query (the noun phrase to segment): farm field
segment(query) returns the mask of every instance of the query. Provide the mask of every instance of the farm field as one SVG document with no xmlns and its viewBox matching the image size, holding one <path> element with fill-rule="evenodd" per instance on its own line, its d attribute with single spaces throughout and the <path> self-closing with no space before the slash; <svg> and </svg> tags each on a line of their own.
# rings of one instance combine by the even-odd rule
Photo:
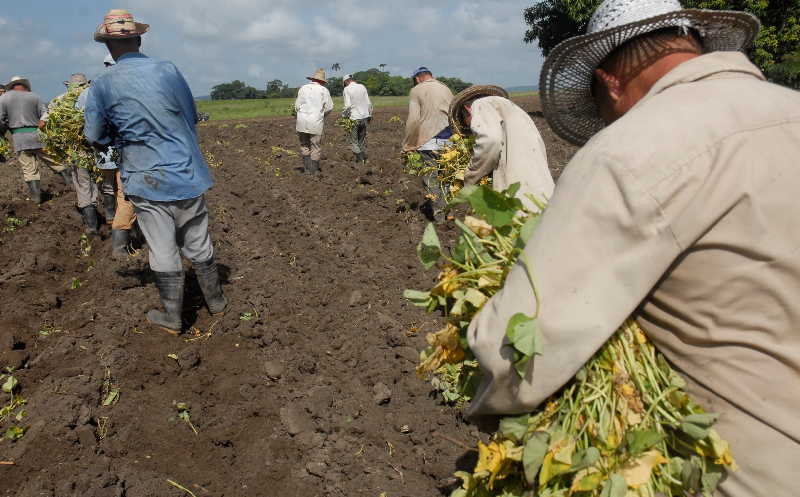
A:
<svg viewBox="0 0 800 497">
<path fill-rule="evenodd" d="M 199 112 L 208 113 L 213 120 L 243 119 L 263 117 L 282 116 L 290 116 L 294 98 L 281 98 L 279 99 L 232 100 L 215 101 L 211 100 L 198 100 L 197 105 Z M 407 107 L 408 101 L 408 96 L 372 96 L 371 100 L 375 108 L 394 107 Z M 514 98 L 534 97 L 538 92 L 522 92 L 513 94 Z M 335 112 L 338 113 L 342 108 L 342 97 L 334 97 Z"/>
<path fill-rule="evenodd" d="M 42 187 L 54 196 L 39 208 L 26 201 L 18 164 L 0 163 L 0 261 L 0 368 L 13 367 L 24 403 L 24 435 L 14 442 L 0 440 L 0 463 L 0 483 L 0 497 L 178 497 L 192 495 L 199 497 L 379 497 L 436 497 L 449 494 L 456 482 L 451 473 L 474 466 L 479 429 L 462 421 L 459 410 L 446 406 L 414 372 L 425 334 L 438 328 L 437 319 L 402 300 L 403 289 L 429 287 L 437 272 L 422 270 L 415 253 L 426 223 L 415 207 L 422 196 L 418 178 L 404 175 L 398 156 L 404 126 L 390 118 L 405 118 L 404 103 L 375 100 L 377 108 L 369 130 L 369 165 L 355 167 L 342 133 L 329 117 L 323 142 L 322 174 L 317 178 L 300 174 L 294 119 L 257 113 L 254 105 L 274 102 L 289 108 L 278 101 L 200 102 L 200 110 L 213 116 L 198 129 L 217 183 L 208 195 L 212 235 L 230 309 L 222 318 L 209 317 L 193 274 L 188 267 L 184 319 L 193 329 L 181 339 L 148 327 L 143 313 L 159 303 L 144 252 L 122 266 L 109 260 L 110 241 L 105 230 L 102 239 L 84 240 L 74 197 L 50 171 L 43 172 Z M 543 135 L 555 177 L 576 150 L 553 135 L 541 115 L 536 95 L 517 96 L 516 101 L 532 114 Z M 8 394 L 0 391 L 0 409 L 9 402 Z"/>
</svg>

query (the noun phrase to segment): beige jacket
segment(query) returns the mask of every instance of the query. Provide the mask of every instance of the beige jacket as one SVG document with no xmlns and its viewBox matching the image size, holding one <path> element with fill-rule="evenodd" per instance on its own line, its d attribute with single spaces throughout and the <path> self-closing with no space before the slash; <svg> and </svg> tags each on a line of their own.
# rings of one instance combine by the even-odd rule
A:
<svg viewBox="0 0 800 497">
<path fill-rule="evenodd" d="M 449 88 L 438 80 L 430 79 L 419 84 L 412 89 L 410 95 L 408 116 L 406 122 L 405 135 L 403 143 L 403 151 L 411 151 L 417 149 L 428 141 L 449 125 L 448 112 L 453 96 Z"/>
<path fill-rule="evenodd" d="M 739 52 L 715 52 L 684 62 L 662 78 L 634 108 L 587 143 L 570 162 L 526 250 L 541 298 L 540 322 L 545 346 L 522 382 L 511 367 L 508 347 L 503 345 L 507 321 L 516 312 L 534 313 L 534 298 L 523 267 L 519 264 L 511 270 L 504 289 L 491 299 L 469 327 L 468 340 L 487 376 L 468 413 L 519 413 L 533 408 L 567 382 L 630 314 L 635 313 L 653 341 L 690 383 L 689 391 L 708 411 L 722 414 L 716 428 L 730 443 L 740 468 L 721 487 L 719 495 L 731 497 L 797 497 L 798 491 L 794 476 L 800 459 L 800 206 L 800 93 L 764 82 L 761 73 Z"/>
<path fill-rule="evenodd" d="M 544 142 L 536 126 L 528 114 L 518 106 L 506 98 L 492 96 L 478 99 L 473 102 L 471 108 L 472 119 L 470 127 L 476 138 L 471 166 L 464 178 L 465 185 L 475 184 L 485 176 L 492 175 L 494 189 L 501 191 L 513 184 L 519 182 L 520 188 L 517 195 L 529 209 L 538 212 L 536 204 L 529 199 L 528 195 L 532 195 L 542 201 L 547 201 L 552 195 L 554 184 L 548 165 Z"/>
</svg>

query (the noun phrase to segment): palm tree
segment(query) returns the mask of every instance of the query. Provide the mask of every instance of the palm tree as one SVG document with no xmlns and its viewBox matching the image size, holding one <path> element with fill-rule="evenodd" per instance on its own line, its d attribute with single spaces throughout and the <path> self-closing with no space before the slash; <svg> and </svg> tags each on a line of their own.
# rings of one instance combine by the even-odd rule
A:
<svg viewBox="0 0 800 497">
<path fill-rule="evenodd" d="M 380 67 L 381 71 L 383 71 L 387 64 L 382 64 L 384 63 L 380 64 L 379 65 L 379 69 Z"/>
<path fill-rule="evenodd" d="M 341 70 L 341 64 L 337 62 L 337 63 L 332 64 L 331 69 L 333 72 L 337 72 Z"/>
</svg>

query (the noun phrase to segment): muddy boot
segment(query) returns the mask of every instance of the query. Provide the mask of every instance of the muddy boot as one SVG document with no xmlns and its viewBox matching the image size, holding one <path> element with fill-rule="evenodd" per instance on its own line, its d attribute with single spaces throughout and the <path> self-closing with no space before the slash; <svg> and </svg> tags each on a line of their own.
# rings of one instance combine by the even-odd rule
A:
<svg viewBox="0 0 800 497">
<path fill-rule="evenodd" d="M 310 156 L 304 156 L 302 157 L 303 161 L 303 173 L 308 173 L 310 172 L 311 164 L 311 160 Z"/>
<path fill-rule="evenodd" d="M 208 261 L 201 263 L 193 263 L 196 275 L 207 304 L 210 313 L 213 315 L 222 314 L 226 309 L 228 304 L 227 300 L 223 294 L 219 280 L 217 265 L 213 256 Z"/>
<path fill-rule="evenodd" d="M 89 234 L 93 234 L 95 235 L 99 233 L 99 222 L 97 208 L 93 205 L 89 205 L 80 209 L 83 220 Z"/>
<path fill-rule="evenodd" d="M 362 161 L 361 157 L 361 153 L 354 153 L 354 163 L 357 164 L 361 163 Z"/>
<path fill-rule="evenodd" d="M 310 167 L 308 170 L 309 174 L 315 175 L 319 174 L 321 170 L 320 165 L 320 161 L 318 160 L 310 160 Z"/>
<path fill-rule="evenodd" d="M 65 185 L 69 186 L 73 186 L 73 182 L 72 173 L 70 169 L 64 169 L 59 173 L 64 181 Z"/>
<path fill-rule="evenodd" d="M 116 211 L 116 196 L 112 194 L 103 194 L 103 202 L 105 214 L 105 219 L 107 224 L 112 224 Z"/>
<path fill-rule="evenodd" d="M 113 260 L 120 261 L 128 260 L 127 259 L 129 255 L 128 248 L 130 230 L 116 230 L 112 229 L 111 235 L 112 241 L 112 252 L 111 256 Z"/>
<path fill-rule="evenodd" d="M 40 186 L 40 180 L 34 180 L 26 182 L 28 186 L 31 199 L 33 201 L 37 204 L 41 204 L 42 200 L 42 196 Z"/>
<path fill-rule="evenodd" d="M 148 311 L 146 315 L 148 322 L 158 327 L 171 334 L 176 335 L 180 334 L 182 330 L 182 310 L 184 290 L 184 275 L 182 271 L 177 272 L 154 272 L 155 276 L 155 282 L 158 289 L 161 301 L 165 311 L 155 309 Z"/>
</svg>

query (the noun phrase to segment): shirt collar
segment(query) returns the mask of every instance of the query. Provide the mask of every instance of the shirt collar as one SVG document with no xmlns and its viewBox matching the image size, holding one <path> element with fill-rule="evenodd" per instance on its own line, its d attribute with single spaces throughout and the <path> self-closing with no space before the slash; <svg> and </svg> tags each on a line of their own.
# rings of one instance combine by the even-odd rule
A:
<svg viewBox="0 0 800 497">
<path fill-rule="evenodd" d="M 722 73 L 737 73 L 746 74 L 764 80 L 764 76 L 758 68 L 752 64 L 742 52 L 719 51 L 702 55 L 688 60 L 678 65 L 656 82 L 647 94 L 642 100 L 645 100 L 664 91 L 669 88 L 680 84 L 693 82 Z"/>
<path fill-rule="evenodd" d="M 119 63 L 123 61 L 128 59 L 143 58 L 148 58 L 145 54 L 138 52 L 131 52 L 124 54 L 118 58 L 119 59 L 115 62 Z"/>
</svg>

